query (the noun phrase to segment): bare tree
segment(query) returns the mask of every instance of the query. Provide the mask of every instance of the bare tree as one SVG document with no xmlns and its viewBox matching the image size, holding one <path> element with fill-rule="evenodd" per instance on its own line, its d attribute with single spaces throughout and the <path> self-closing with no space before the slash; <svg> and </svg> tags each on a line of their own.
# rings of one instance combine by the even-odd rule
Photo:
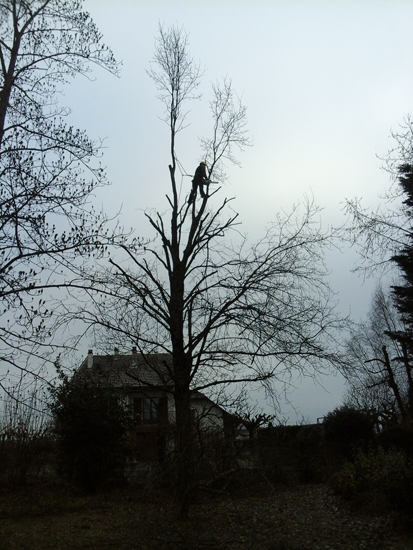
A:
<svg viewBox="0 0 413 550">
<path fill-rule="evenodd" d="M 346 201 L 346 211 L 349 216 L 349 222 L 346 229 L 348 241 L 357 248 L 360 256 L 360 265 L 355 269 L 367 276 L 372 276 L 378 273 L 387 274 L 395 268 L 390 259 L 395 255 L 399 253 L 403 245 L 407 241 L 409 236 L 408 217 L 405 210 L 401 204 L 400 195 L 396 192 L 387 195 L 384 199 L 383 203 L 374 210 L 362 205 L 361 200 L 357 198 Z"/>
<path fill-rule="evenodd" d="M 382 424 L 389 421 L 403 421 L 409 418 L 412 404 L 410 398 L 413 386 L 411 370 L 407 349 L 402 340 L 393 337 L 404 330 L 403 324 L 400 320 L 390 295 L 385 293 L 382 287 L 378 286 L 374 295 L 371 308 L 366 322 L 354 327 L 352 335 L 347 344 L 347 352 L 348 362 L 343 372 L 347 379 L 349 385 L 348 400 L 351 405 L 374 412 L 378 422 Z"/>
<path fill-rule="evenodd" d="M 366 353 L 372 357 L 364 357 L 365 367 L 361 368 L 362 380 L 357 386 L 354 382 L 360 371 L 356 366 L 351 385 L 351 399 L 357 400 L 357 396 L 362 395 L 371 402 L 381 403 L 381 409 L 388 409 L 387 416 L 398 417 L 404 420 L 410 417 L 413 406 L 413 395 L 412 354 L 413 347 L 412 324 L 413 313 L 411 264 L 412 260 L 412 244 L 413 228 L 412 224 L 413 170 L 413 129 L 411 119 L 407 118 L 400 131 L 393 134 L 396 144 L 386 158 L 386 168 L 393 180 L 389 190 L 384 197 L 384 204 L 374 211 L 363 208 L 358 200 L 347 201 L 347 210 L 350 215 L 350 223 L 347 230 L 352 242 L 358 246 L 362 259 L 360 269 L 369 275 L 379 272 L 389 274 L 392 270 L 395 281 L 387 298 L 380 289 L 374 297 L 372 311 L 366 324 L 356 330 L 356 335 L 352 340 L 355 347 L 349 351 L 356 360 Z M 385 320 L 391 323 L 377 330 L 377 319 L 382 319 L 381 325 L 385 324 Z"/>
<path fill-rule="evenodd" d="M 383 160 L 383 167 L 389 175 L 390 181 L 389 189 L 381 195 L 381 204 L 374 209 L 364 206 L 360 198 L 346 199 L 345 210 L 350 218 L 346 227 L 347 238 L 358 250 L 360 257 L 360 264 L 357 270 L 369 276 L 394 270 L 395 264 L 391 261 L 409 241 L 411 234 L 411 217 L 409 205 L 403 202 L 404 191 L 400 181 L 400 167 L 409 164 L 413 164 L 413 122 L 409 116 L 397 131 L 391 132 L 395 145 Z"/>
<path fill-rule="evenodd" d="M 0 361 L 31 372 L 35 361 L 25 365 L 18 359 L 24 348 L 31 352 L 31 357 L 44 355 L 41 349 L 51 329 L 46 323 L 52 309 L 49 290 L 79 284 L 80 259 L 102 249 L 111 239 L 105 228 L 107 220 L 103 214 L 94 211 L 90 204 L 93 191 L 108 182 L 99 161 L 101 143 L 92 142 L 84 132 L 66 124 L 64 118 L 71 111 L 59 105 L 57 99 L 62 87 L 78 74 L 89 77 L 93 64 L 117 75 L 118 67 L 112 53 L 102 42 L 102 38 L 88 13 L 82 11 L 81 0 L 0 0 L 0 298 L 2 302 L 2 322 L 0 328 Z"/>
<path fill-rule="evenodd" d="M 224 198 L 217 207 L 214 202 L 223 190 L 225 161 L 236 161 L 236 152 L 249 145 L 246 127 L 246 109 L 235 95 L 229 80 L 213 86 L 213 98 L 210 104 L 213 122 L 212 137 L 201 141 L 201 149 L 209 167 L 209 182 L 219 182 L 213 191 L 208 183 L 205 197 L 189 202 L 179 202 L 176 178 L 177 165 L 176 140 L 178 132 L 184 128 L 186 101 L 196 97 L 201 70 L 188 53 L 187 36 L 183 30 L 175 28 L 165 30 L 161 28 L 155 51 L 154 68 L 150 71 L 166 107 L 166 121 L 169 127 L 171 139 L 169 174 L 172 193 L 167 196 L 169 207 L 168 213 L 145 214 L 157 238 L 137 252 L 124 245 L 125 259 L 111 258 L 111 268 L 96 275 L 93 284 L 104 289 L 105 295 L 101 300 L 95 298 L 95 310 L 86 309 L 82 314 L 91 324 L 107 329 L 119 346 L 136 345 L 142 353 L 169 352 L 173 357 L 170 375 L 173 381 L 176 413 L 179 499 L 182 515 L 187 513 L 192 484 L 190 396 L 195 390 L 211 391 L 217 387 L 249 384 L 263 386 L 273 395 L 278 382 L 288 384 L 295 373 L 313 376 L 339 357 L 335 339 L 336 330 L 341 325 L 334 313 L 334 300 L 327 282 L 328 272 L 323 261 L 323 249 L 332 245 L 333 236 L 320 228 L 320 210 L 310 200 L 294 207 L 291 213 L 277 216 L 260 241 L 251 246 L 238 230 L 237 214 L 228 206 L 232 199 Z"/>
</svg>

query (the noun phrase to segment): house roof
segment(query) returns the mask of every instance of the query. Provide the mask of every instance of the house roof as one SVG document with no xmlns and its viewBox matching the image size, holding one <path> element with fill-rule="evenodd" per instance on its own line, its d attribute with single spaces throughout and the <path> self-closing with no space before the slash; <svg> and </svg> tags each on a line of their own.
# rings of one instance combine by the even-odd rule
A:
<svg viewBox="0 0 413 550">
<path fill-rule="evenodd" d="M 153 387 L 171 390 L 174 385 L 172 377 L 172 355 L 165 353 L 139 354 L 134 347 L 131 354 L 120 354 L 116 348 L 114 355 L 94 355 L 91 349 L 77 372 L 81 375 L 84 372 L 91 372 L 100 382 L 103 380 L 110 386 L 116 388 L 130 389 L 146 387 Z M 223 408 L 198 390 L 194 390 L 191 394 L 191 399 L 206 401 L 226 412 Z"/>
<path fill-rule="evenodd" d="M 106 379 L 113 387 L 138 387 L 145 386 L 164 387 L 173 385 L 171 376 L 172 358 L 171 354 L 141 354 L 133 350 L 132 354 L 122 355 L 115 350 L 115 355 L 94 355 L 90 349 L 88 355 L 83 362 L 78 372 L 82 372 L 87 369 Z"/>
</svg>

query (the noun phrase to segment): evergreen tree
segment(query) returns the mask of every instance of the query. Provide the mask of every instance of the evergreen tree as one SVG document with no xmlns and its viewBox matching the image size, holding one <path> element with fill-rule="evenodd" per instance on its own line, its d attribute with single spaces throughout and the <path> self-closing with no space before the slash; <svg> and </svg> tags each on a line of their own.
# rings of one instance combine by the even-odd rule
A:
<svg viewBox="0 0 413 550">
<path fill-rule="evenodd" d="M 412 376 L 413 358 L 413 165 L 409 164 L 404 164 L 399 167 L 399 183 L 404 196 L 403 207 L 406 216 L 409 222 L 406 229 L 406 240 L 400 252 L 392 257 L 392 261 L 396 263 L 400 270 L 401 284 L 392 286 L 392 289 L 395 305 L 405 327 L 404 331 L 389 332 L 389 336 L 399 342 L 401 346 L 402 352 L 401 356 L 394 359 L 404 364 L 408 381 L 408 409 L 410 413 L 413 409 L 413 380 Z"/>
<path fill-rule="evenodd" d="M 407 235 L 407 241 L 399 254 L 393 256 L 392 259 L 400 268 L 403 285 L 397 285 L 393 286 L 393 292 L 396 306 L 401 315 L 404 322 L 408 328 L 406 335 L 411 337 L 413 328 L 413 165 L 405 164 L 399 168 L 399 183 L 405 197 L 403 201 L 407 215 L 410 221 L 410 230 Z"/>
<path fill-rule="evenodd" d="M 61 383 L 53 389 L 50 409 L 53 415 L 56 457 L 58 471 L 61 476 L 78 485 L 87 491 L 93 491 L 109 483 L 122 479 L 127 453 L 127 433 L 130 415 L 124 396 L 120 392 L 113 389 L 98 372 L 77 371 L 69 379 L 58 366 Z"/>
</svg>

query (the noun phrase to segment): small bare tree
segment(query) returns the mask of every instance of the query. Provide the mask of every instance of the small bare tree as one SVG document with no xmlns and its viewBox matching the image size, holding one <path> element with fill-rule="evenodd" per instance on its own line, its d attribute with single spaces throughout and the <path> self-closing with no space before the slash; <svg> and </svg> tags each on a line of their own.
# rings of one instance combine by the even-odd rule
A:
<svg viewBox="0 0 413 550">
<path fill-rule="evenodd" d="M 403 330 L 403 325 L 392 302 L 391 296 L 385 293 L 382 286 L 378 286 L 374 295 L 371 308 L 366 322 L 353 327 L 353 333 L 347 344 L 347 354 L 348 362 L 342 371 L 349 383 L 348 402 L 352 405 L 375 413 L 377 422 L 381 424 L 391 421 L 404 421 L 410 417 L 412 405 L 411 400 L 413 385 L 409 359 L 406 347 L 400 339 L 395 339 L 392 335 L 399 333 Z"/>
<path fill-rule="evenodd" d="M 30 386 L 26 388 L 26 378 L 22 372 L 17 384 L 11 387 L 6 387 L 6 391 L 0 398 L 0 477 L 2 485 L 15 487 L 26 483 L 29 474 L 38 480 L 45 474 L 52 450 L 52 444 L 50 436 L 50 423 L 51 417 L 47 409 L 47 397 L 36 380 Z"/>
<path fill-rule="evenodd" d="M 213 86 L 213 98 L 210 104 L 213 123 L 212 138 L 201 140 L 201 150 L 209 168 L 208 179 L 219 183 L 212 192 L 209 182 L 205 197 L 189 202 L 180 202 L 176 179 L 178 162 L 176 151 L 177 134 L 185 125 L 185 102 L 196 97 L 201 74 L 199 67 L 189 55 L 187 37 L 184 31 L 176 28 L 165 30 L 161 28 L 155 51 L 154 67 L 149 73 L 155 82 L 166 107 L 165 119 L 169 127 L 171 162 L 169 166 L 171 193 L 167 197 L 169 208 L 167 213 L 145 214 L 158 239 L 137 252 L 124 245 L 126 261 L 112 257 L 111 268 L 94 276 L 95 287 L 104 289 L 105 298 L 95 300 L 95 310 L 86 309 L 82 315 L 93 324 L 106 328 L 119 345 L 137 346 L 142 353 L 169 352 L 173 357 L 170 376 L 173 381 L 176 415 L 179 500 L 182 514 L 187 514 L 192 484 L 190 396 L 196 390 L 210 391 L 218 387 L 240 385 L 263 385 L 273 396 L 277 382 L 288 384 L 295 373 L 313 375 L 338 359 L 335 332 L 341 323 L 334 314 L 334 303 L 326 278 L 328 274 L 323 259 L 323 249 L 332 244 L 333 235 L 321 231 L 318 208 L 310 201 L 305 202 L 303 212 L 297 204 L 289 215 L 279 215 L 260 241 L 251 247 L 238 230 L 237 214 L 227 207 L 232 199 L 224 198 L 217 207 L 214 202 L 223 190 L 225 161 L 236 162 L 236 152 L 250 144 L 246 128 L 246 109 L 235 95 L 229 80 Z"/>
</svg>

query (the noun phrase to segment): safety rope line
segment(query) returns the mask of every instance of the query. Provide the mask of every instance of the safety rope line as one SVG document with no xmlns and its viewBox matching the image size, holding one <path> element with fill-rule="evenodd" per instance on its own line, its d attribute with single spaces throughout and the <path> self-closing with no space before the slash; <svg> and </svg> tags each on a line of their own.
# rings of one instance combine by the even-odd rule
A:
<svg viewBox="0 0 413 550">
<path fill-rule="evenodd" d="M 191 175 L 187 174 L 182 164 L 176 156 L 175 159 L 179 170 L 181 174 L 181 181 L 178 199 L 180 203 L 181 197 L 182 188 L 183 182 L 183 178 L 186 177 L 192 177 Z"/>
</svg>

